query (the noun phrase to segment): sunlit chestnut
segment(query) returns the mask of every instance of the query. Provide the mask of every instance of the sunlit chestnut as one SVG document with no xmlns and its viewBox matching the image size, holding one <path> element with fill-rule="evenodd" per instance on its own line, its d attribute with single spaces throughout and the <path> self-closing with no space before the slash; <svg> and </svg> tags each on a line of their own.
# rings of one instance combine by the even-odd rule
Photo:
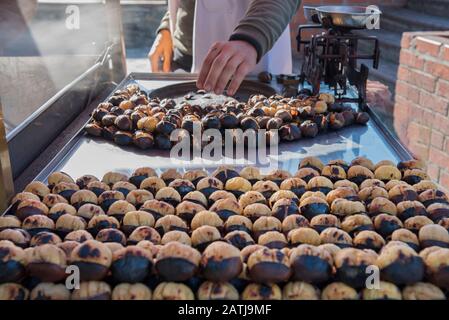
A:
<svg viewBox="0 0 449 320">
<path fill-rule="evenodd" d="M 260 283 L 275 283 L 287 281 L 291 274 L 290 263 L 289 259 L 281 250 L 265 248 L 254 252 L 249 256 L 247 265 L 250 278 L 254 281 Z"/>
<path fill-rule="evenodd" d="M 351 236 L 346 232 L 342 230 L 335 227 L 329 227 L 331 228 L 327 228 L 320 233 L 321 242 L 324 243 L 332 243 L 336 245 L 341 248 L 351 247 L 353 245 Z"/>
<path fill-rule="evenodd" d="M 109 285 L 105 282 L 99 281 L 88 281 L 80 283 L 80 289 L 72 291 L 71 300 L 110 300 L 111 296 L 111 289 Z"/>
<path fill-rule="evenodd" d="M 62 242 L 61 238 L 57 235 L 54 233 L 46 231 L 43 231 L 36 234 L 31 238 L 30 242 L 30 246 L 32 247 L 41 245 L 46 244 L 52 244 L 56 245 Z"/>
<path fill-rule="evenodd" d="M 9 229 L 7 228 L 0 231 L 0 240 L 6 240 L 11 242 L 17 246 L 23 248 L 27 248 L 29 245 L 31 237 L 29 233 L 27 231 L 23 229 L 17 228 Z"/>
<path fill-rule="evenodd" d="M 162 282 L 154 289 L 153 296 L 153 300 L 194 300 L 194 294 L 190 288 L 186 285 L 182 283 L 170 282 Z"/>
<path fill-rule="evenodd" d="M 21 201 L 17 208 L 16 213 L 17 217 L 21 220 L 23 220 L 31 216 L 36 215 L 48 215 L 49 210 L 47 206 L 40 202 L 41 201 L 30 199 L 26 199 L 22 201 Z"/>
<path fill-rule="evenodd" d="M 223 182 L 220 180 L 216 178 L 212 177 L 207 177 L 200 180 L 197 185 L 197 190 L 202 192 L 207 198 L 213 193 L 218 190 L 223 190 Z"/>
<path fill-rule="evenodd" d="M 161 237 L 159 233 L 153 228 L 148 226 L 139 226 L 129 235 L 128 240 L 128 244 L 133 245 L 137 244 L 138 243 L 143 240 L 147 240 L 150 241 L 155 244 L 159 244 L 161 239 Z"/>
<path fill-rule="evenodd" d="M 396 204 L 403 201 L 413 201 L 418 200 L 418 195 L 415 190 L 411 186 L 405 185 L 397 185 L 388 191 L 389 199 Z"/>
<path fill-rule="evenodd" d="M 26 272 L 25 267 L 27 263 L 26 253 L 23 249 L 15 245 L 11 242 L 6 240 L 0 240 L 0 250 L 1 254 L 0 263 L 0 283 L 13 282 L 19 282 L 25 276 Z"/>
<path fill-rule="evenodd" d="M 122 283 L 116 286 L 115 286 L 112 292 L 112 297 L 111 295 L 112 300 L 151 300 L 152 296 L 152 292 L 148 287 L 143 284 L 139 283 L 131 284 L 126 283 Z"/>
<path fill-rule="evenodd" d="M 430 224 L 422 227 L 419 231 L 419 242 L 422 248 L 428 248 L 426 247 L 436 246 L 440 247 L 449 248 L 449 234 L 446 229 L 439 225 L 435 224 Z"/>
<path fill-rule="evenodd" d="M 35 277 L 44 282 L 57 282 L 63 280 L 67 275 L 65 271 L 67 264 L 67 258 L 64 251 L 55 245 L 51 244 L 46 244 L 27 249 L 27 271 L 31 276 Z"/>
<path fill-rule="evenodd" d="M 112 190 L 110 191 L 106 191 L 101 194 L 98 198 L 98 203 L 102 208 L 105 212 L 107 212 L 112 204 L 118 201 L 124 201 L 125 197 L 122 192 L 116 191 L 117 190 Z"/>
<path fill-rule="evenodd" d="M 371 220 L 367 215 L 363 214 L 357 214 L 346 217 L 341 224 L 341 228 L 353 237 L 356 235 L 360 232 L 366 230 L 374 230 L 374 228 L 373 224 Z"/>
<path fill-rule="evenodd" d="M 318 284 L 325 283 L 331 278 L 333 261 L 331 254 L 327 251 L 318 247 L 306 244 L 303 244 L 291 250 L 290 255 L 290 262 L 293 273 L 292 279 L 299 281 L 304 281 L 309 283 Z"/>
<path fill-rule="evenodd" d="M 252 283 L 247 285 L 242 294 L 242 300 L 282 300 L 282 293 L 280 287 L 275 284 L 266 284 Z"/>
<path fill-rule="evenodd" d="M 418 282 L 418 283 L 406 286 L 402 291 L 403 299 L 406 300 L 445 300 L 446 298 L 442 290 L 436 286 L 430 283 L 422 282 Z"/>
<path fill-rule="evenodd" d="M 42 231 L 53 231 L 55 228 L 55 222 L 46 216 L 42 215 L 32 215 L 34 216 L 30 216 L 23 220 L 22 224 L 22 228 L 25 230 L 32 236 Z"/>
<path fill-rule="evenodd" d="M 288 234 L 288 240 L 292 247 L 296 247 L 302 244 L 307 244 L 311 245 L 316 246 L 320 245 L 321 241 L 320 237 L 318 232 L 311 228 L 305 227 L 301 227 L 296 229 L 292 229 Z"/>
<path fill-rule="evenodd" d="M 337 216 L 330 214 L 321 214 L 313 217 L 310 221 L 310 226 L 314 229 L 320 233 L 324 230 L 331 227 L 336 227 L 336 228 L 340 227 L 340 222 Z"/>
<path fill-rule="evenodd" d="M 321 299 L 324 300 L 357 300 L 360 298 L 358 292 L 353 288 L 342 282 L 333 282 L 326 286 L 323 290 L 321 294 Z"/>
<path fill-rule="evenodd" d="M 349 180 L 359 185 L 365 180 L 367 179 L 371 179 L 375 178 L 373 173 L 371 170 L 364 166 L 360 165 L 351 165 L 351 166 L 348 170 L 347 174 L 348 180 Z"/>
<path fill-rule="evenodd" d="M 321 214 L 325 214 L 329 213 L 329 206 L 327 202 L 323 199 L 318 197 L 313 196 L 311 197 L 306 198 L 300 202 L 300 206 L 299 207 L 301 214 L 305 216 L 306 218 L 310 220 L 311 219 L 315 216 Z"/>
<path fill-rule="evenodd" d="M 380 197 L 388 199 L 388 192 L 383 188 L 375 186 L 371 186 L 373 187 L 367 187 L 360 190 L 358 194 L 360 200 L 365 202 L 368 206 L 373 200 L 379 197 Z"/>
<path fill-rule="evenodd" d="M 293 215 L 291 215 L 286 217 L 282 222 L 282 230 L 285 235 L 289 235 L 287 234 L 292 230 L 303 227 L 309 227 L 309 222 L 304 216 L 297 214 Z"/>
</svg>

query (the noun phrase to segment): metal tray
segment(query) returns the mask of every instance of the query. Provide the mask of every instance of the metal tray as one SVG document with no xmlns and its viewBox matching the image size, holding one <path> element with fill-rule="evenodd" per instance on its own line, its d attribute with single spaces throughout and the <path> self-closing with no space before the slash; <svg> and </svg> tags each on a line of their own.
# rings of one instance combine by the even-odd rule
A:
<svg viewBox="0 0 449 320">
<path fill-rule="evenodd" d="M 374 162 L 387 159 L 395 162 L 413 158 L 407 150 L 385 127 L 368 105 L 367 111 L 371 116 L 371 120 L 367 126 L 354 126 L 338 131 L 319 135 L 313 139 L 304 139 L 290 143 L 280 143 L 278 155 L 270 157 L 268 163 L 252 162 L 246 155 L 235 159 L 231 157 L 224 157 L 217 161 L 206 160 L 199 157 L 184 161 L 172 159 L 168 151 L 157 150 L 141 151 L 133 147 L 121 147 L 100 138 L 95 138 L 85 134 L 83 128 L 65 145 L 57 155 L 40 173 L 34 180 L 45 182 L 49 174 L 55 171 L 64 171 L 75 179 L 85 174 L 91 174 L 101 179 L 104 174 L 109 171 L 121 172 L 129 175 L 137 168 L 145 166 L 153 167 L 159 173 L 169 168 L 175 168 L 181 172 L 195 168 L 205 169 L 211 173 L 218 165 L 227 164 L 234 165 L 237 169 L 247 165 L 254 165 L 260 167 L 263 174 L 274 168 L 286 169 L 292 173 L 296 172 L 299 163 L 305 156 L 318 156 L 325 162 L 334 159 L 342 159 L 348 162 L 358 156 L 366 156 Z M 190 83 L 195 79 L 195 75 L 187 74 L 154 74 L 132 73 L 121 82 L 114 91 L 135 82 L 152 95 L 156 90 L 165 86 L 180 83 Z M 276 91 L 281 92 L 274 80 L 272 86 Z"/>
</svg>

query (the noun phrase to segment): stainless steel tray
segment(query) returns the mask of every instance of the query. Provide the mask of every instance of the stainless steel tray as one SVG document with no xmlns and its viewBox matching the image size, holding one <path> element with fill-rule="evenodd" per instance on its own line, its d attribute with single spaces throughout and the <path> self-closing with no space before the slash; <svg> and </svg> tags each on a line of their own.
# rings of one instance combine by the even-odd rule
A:
<svg viewBox="0 0 449 320">
<path fill-rule="evenodd" d="M 279 155 L 271 158 L 269 164 L 251 163 L 244 157 L 237 160 L 224 157 L 219 162 L 214 162 L 197 157 L 190 161 L 180 161 L 170 158 L 169 152 L 160 150 L 140 151 L 132 147 L 120 147 L 104 140 L 87 136 L 81 129 L 36 178 L 36 180 L 45 181 L 50 173 L 56 171 L 63 171 L 75 178 L 85 174 L 91 174 L 101 178 L 107 171 L 117 171 L 130 175 L 134 169 L 144 166 L 150 166 L 160 172 L 169 168 L 175 168 L 181 172 L 194 168 L 201 168 L 211 171 L 221 164 L 232 164 L 237 168 L 251 164 L 261 167 L 263 173 L 275 167 L 290 171 L 295 172 L 301 159 L 307 156 L 318 156 L 325 162 L 332 159 L 341 159 L 349 161 L 358 156 L 366 156 L 375 162 L 386 159 L 397 161 L 411 159 L 411 155 L 403 146 L 383 125 L 369 107 L 365 110 L 371 114 L 371 120 L 367 126 L 352 126 L 336 132 L 331 132 L 320 135 L 313 139 L 305 139 L 291 143 L 280 143 L 279 148 Z M 156 74 L 132 73 L 118 85 L 117 90 L 131 83 L 136 83 L 149 92 L 168 85 L 191 82 L 196 79 L 196 75 L 186 74 Z M 273 87 L 279 92 L 280 88 L 273 82 Z"/>
</svg>

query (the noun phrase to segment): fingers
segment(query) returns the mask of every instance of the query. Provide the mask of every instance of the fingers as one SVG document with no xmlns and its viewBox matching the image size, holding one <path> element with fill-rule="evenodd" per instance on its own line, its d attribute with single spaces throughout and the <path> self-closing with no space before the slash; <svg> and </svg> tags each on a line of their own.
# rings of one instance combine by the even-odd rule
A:
<svg viewBox="0 0 449 320">
<path fill-rule="evenodd" d="M 242 62 L 243 61 L 242 57 L 238 55 L 234 55 L 227 63 L 225 67 L 223 69 L 217 81 L 214 91 L 218 94 L 222 93 L 231 78 L 236 72 L 237 69 Z"/>
<path fill-rule="evenodd" d="M 234 95 L 240 86 L 246 75 L 249 73 L 250 69 L 247 64 L 243 63 L 241 63 L 237 69 L 237 70 L 234 75 L 230 84 L 227 91 L 228 95 Z"/>
<path fill-rule="evenodd" d="M 154 52 L 149 54 L 149 59 L 151 64 L 151 68 L 152 72 L 159 72 L 161 71 L 159 65 L 159 61 L 160 61 L 159 57 L 160 55 L 156 52 Z"/>
<path fill-rule="evenodd" d="M 210 48 L 208 53 L 204 61 L 200 72 L 198 78 L 197 83 L 197 87 L 200 89 L 204 89 L 205 82 L 208 75 L 213 62 L 218 55 L 221 51 L 222 43 L 218 42 L 217 42 Z"/>
<path fill-rule="evenodd" d="M 164 57 L 162 69 L 163 72 L 167 73 L 171 71 L 171 66 L 172 54 L 170 50 L 166 50 L 164 53 Z"/>
<path fill-rule="evenodd" d="M 217 56 L 212 64 L 205 82 L 204 86 L 207 91 L 211 91 L 213 90 L 217 94 L 221 93 L 216 90 L 217 88 L 216 89 L 217 82 L 222 75 L 222 72 L 228 63 L 232 56 L 231 55 L 229 51 L 221 50 L 220 54 Z"/>
</svg>

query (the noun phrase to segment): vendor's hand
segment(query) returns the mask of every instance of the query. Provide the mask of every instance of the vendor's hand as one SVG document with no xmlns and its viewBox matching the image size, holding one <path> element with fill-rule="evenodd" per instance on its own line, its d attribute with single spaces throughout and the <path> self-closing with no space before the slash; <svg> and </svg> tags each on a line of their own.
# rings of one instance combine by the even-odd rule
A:
<svg viewBox="0 0 449 320">
<path fill-rule="evenodd" d="M 217 42 L 211 47 L 203 63 L 197 82 L 197 88 L 209 91 L 213 91 L 217 94 L 221 94 L 231 79 L 227 92 L 230 95 L 234 95 L 243 80 L 248 73 L 253 70 L 257 63 L 257 51 L 252 45 L 244 41 L 228 41 L 224 42 Z"/>
<path fill-rule="evenodd" d="M 171 72 L 171 63 L 173 52 L 173 45 L 171 35 L 169 30 L 161 30 L 158 34 L 155 40 L 148 56 L 151 63 L 152 72 Z M 162 61 L 163 61 L 162 66 L 162 70 L 159 63 Z"/>
</svg>

